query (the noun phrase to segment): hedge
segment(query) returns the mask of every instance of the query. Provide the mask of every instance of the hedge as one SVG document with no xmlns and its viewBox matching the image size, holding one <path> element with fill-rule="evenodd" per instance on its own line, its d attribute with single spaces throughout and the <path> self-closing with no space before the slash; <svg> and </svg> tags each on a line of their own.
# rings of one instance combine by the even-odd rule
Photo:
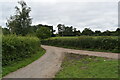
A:
<svg viewBox="0 0 120 80">
<path fill-rule="evenodd" d="M 40 48 L 40 42 L 38 38 L 34 37 L 26 37 L 11 35 L 7 36 L 3 36 L 2 39 L 2 66 L 10 65 L 11 64 L 15 61 L 15 62 L 20 61 L 25 58 L 30 57 L 31 57 L 31 55 L 36 53 Z"/>
<path fill-rule="evenodd" d="M 83 36 L 76 38 L 77 37 L 73 38 L 63 38 L 65 37 L 61 38 L 60 37 L 56 38 L 53 38 L 42 40 L 42 44 L 47 45 L 55 46 L 64 47 L 70 48 L 85 49 L 90 49 L 93 50 L 91 49 L 95 50 L 93 49 L 100 50 L 104 50 L 109 51 L 113 52 L 111 51 L 116 52 L 120 52 L 120 50 L 118 44 L 119 43 L 120 43 L 119 39 L 117 38 L 119 37 L 101 37 L 103 36 L 99 37 L 94 37 L 86 36 Z"/>
</svg>

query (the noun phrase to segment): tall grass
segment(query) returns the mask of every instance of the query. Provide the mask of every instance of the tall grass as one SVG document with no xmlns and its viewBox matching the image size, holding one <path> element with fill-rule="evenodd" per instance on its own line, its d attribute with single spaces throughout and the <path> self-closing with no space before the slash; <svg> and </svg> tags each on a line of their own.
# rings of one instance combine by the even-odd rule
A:
<svg viewBox="0 0 120 80">
<path fill-rule="evenodd" d="M 72 38 L 68 37 L 64 37 L 60 38 L 62 37 L 54 38 L 53 38 L 42 40 L 42 44 L 47 45 L 57 46 L 64 47 L 72 48 L 83 49 L 91 49 L 96 50 L 94 49 L 99 50 L 101 50 L 115 52 L 120 52 L 119 50 L 120 50 L 118 45 L 120 42 L 118 38 L 119 37 L 111 37 L 105 36 L 107 37 L 103 36 L 94 37 L 86 36 L 80 36 L 82 37 L 77 37 L 73 38 L 72 36 Z"/>
</svg>

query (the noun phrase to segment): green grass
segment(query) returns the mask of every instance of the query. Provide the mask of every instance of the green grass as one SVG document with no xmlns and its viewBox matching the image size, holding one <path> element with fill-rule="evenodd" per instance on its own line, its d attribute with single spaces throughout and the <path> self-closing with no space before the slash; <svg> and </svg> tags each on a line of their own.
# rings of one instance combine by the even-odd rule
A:
<svg viewBox="0 0 120 80">
<path fill-rule="evenodd" d="M 66 56 L 63 62 L 61 67 L 63 68 L 56 74 L 56 78 L 118 78 L 118 60 L 108 59 L 107 58 L 95 57 L 82 55 L 72 54 L 66 54 Z"/>
<path fill-rule="evenodd" d="M 54 45 L 57 47 L 61 47 L 71 49 L 82 50 L 93 51 L 97 52 L 95 51 L 99 52 L 103 52 L 116 53 L 120 53 L 120 51 L 119 50 L 115 50 L 109 51 L 111 50 L 106 50 L 94 49 L 89 49 L 91 48 L 87 49 L 83 49 L 75 47 L 65 46 L 58 46 Z"/>
<path fill-rule="evenodd" d="M 4 66 L 2 67 L 3 73 L 2 71 L 2 76 L 4 76 L 10 73 L 11 72 L 18 70 L 18 69 L 26 66 L 39 58 L 45 53 L 45 50 L 41 48 L 40 49 L 37 53 L 33 54 L 32 53 L 32 57 L 26 58 L 21 61 L 15 62 L 12 64 L 8 66 Z"/>
<path fill-rule="evenodd" d="M 67 38 L 71 39 L 72 38 L 73 39 L 74 38 L 87 37 L 97 38 L 104 37 L 111 38 L 115 39 L 119 37 L 117 36 L 65 36 L 61 37 L 51 37 L 51 39 L 65 39 L 65 38 L 69 39 Z"/>
</svg>

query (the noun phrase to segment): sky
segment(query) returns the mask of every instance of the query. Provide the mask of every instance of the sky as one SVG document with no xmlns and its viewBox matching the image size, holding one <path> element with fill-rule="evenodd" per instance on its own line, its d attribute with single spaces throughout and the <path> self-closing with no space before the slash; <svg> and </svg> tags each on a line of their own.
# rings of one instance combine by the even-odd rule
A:
<svg viewBox="0 0 120 80">
<path fill-rule="evenodd" d="M 81 31 L 85 28 L 89 28 L 93 30 L 93 31 L 98 30 L 104 31 L 108 30 L 113 31 L 118 27 L 118 0 L 33 0 L 35 1 L 29 0 L 24 0 L 31 9 L 30 15 L 32 19 L 32 25 L 43 24 L 50 25 L 54 26 L 54 29 L 57 30 L 57 25 L 59 24 L 63 24 L 67 26 L 72 26 L 76 28 Z M 6 27 L 6 24 L 7 20 L 10 16 L 15 14 L 15 6 L 18 6 L 18 0 L 4 0 L 0 1 L 0 26 L 5 27 Z"/>
</svg>

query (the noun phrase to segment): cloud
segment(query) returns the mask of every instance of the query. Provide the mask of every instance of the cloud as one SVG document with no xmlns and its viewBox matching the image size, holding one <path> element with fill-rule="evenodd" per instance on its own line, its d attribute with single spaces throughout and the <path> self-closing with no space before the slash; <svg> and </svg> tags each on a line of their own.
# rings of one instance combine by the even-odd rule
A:
<svg viewBox="0 0 120 80">
<path fill-rule="evenodd" d="M 86 27 L 88 27 L 94 30 L 103 30 L 101 31 L 110 30 L 115 30 L 117 27 L 118 23 L 118 11 L 117 6 L 118 8 L 117 2 L 71 2 L 63 1 L 59 2 L 55 0 L 52 1 L 54 2 L 47 2 L 47 0 L 44 2 L 27 2 L 27 3 L 31 8 L 32 10 L 30 14 L 33 19 L 33 25 L 36 24 L 42 23 L 45 24 L 53 25 L 55 30 L 57 25 L 57 24 L 61 23 L 69 26 L 73 26 L 81 30 L 81 31 Z M 14 8 L 17 4 L 14 2 L 9 2 L 5 4 L 3 4 L 1 5 L 5 7 L 2 7 L 3 16 L 2 14 L 3 18 L 2 20 L 7 20 L 5 19 L 10 17 L 9 16 L 14 14 L 15 9 Z M 3 26 L 5 26 L 5 23 L 4 25 L 0 23 Z M 113 0 L 109 0 L 111 1 Z"/>
<path fill-rule="evenodd" d="M 44 2 L 42 3 L 46 2 L 44 3 L 48 2 L 50 3 L 63 2 L 118 2 L 120 0 L 34 0 L 34 1 L 35 2 Z M 1 0 L 0 2 L 17 2 L 17 0 Z M 33 0 L 25 0 L 23 1 L 32 2 Z"/>
</svg>

